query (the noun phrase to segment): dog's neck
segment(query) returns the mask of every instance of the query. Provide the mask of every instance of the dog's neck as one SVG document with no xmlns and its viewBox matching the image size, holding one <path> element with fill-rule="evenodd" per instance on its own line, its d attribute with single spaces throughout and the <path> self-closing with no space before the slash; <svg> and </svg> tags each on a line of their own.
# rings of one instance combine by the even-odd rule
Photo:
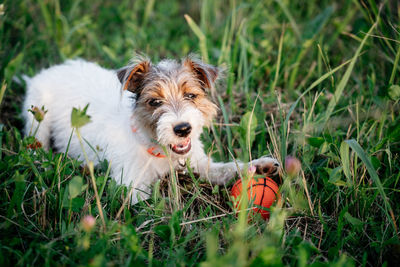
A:
<svg viewBox="0 0 400 267">
<path fill-rule="evenodd" d="M 141 144 L 146 147 L 146 151 L 152 156 L 159 158 L 164 158 L 166 157 L 165 153 L 162 148 L 158 143 L 157 141 L 150 138 L 142 131 L 144 130 L 131 123 L 131 131 L 134 136 L 139 142 Z"/>
</svg>

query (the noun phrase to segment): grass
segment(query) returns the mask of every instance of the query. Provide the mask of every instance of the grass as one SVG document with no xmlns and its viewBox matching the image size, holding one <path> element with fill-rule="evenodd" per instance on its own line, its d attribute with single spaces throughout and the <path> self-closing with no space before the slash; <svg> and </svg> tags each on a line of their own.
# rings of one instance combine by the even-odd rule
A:
<svg viewBox="0 0 400 267">
<path fill-rule="evenodd" d="M 364 266 L 393 265 L 400 260 L 399 224 L 400 136 L 400 65 L 400 5 L 395 1 L 289 1 L 285 0 L 265 1 L 247 0 L 203 1 L 112 1 L 6 0 L 0 7 L 0 200 L 0 262 L 2 266 L 27 265 L 150 265 L 219 266 L 308 265 Z M 41 69 L 74 57 L 80 57 L 95 61 L 109 68 L 119 68 L 128 62 L 134 51 L 146 53 L 155 61 L 165 57 L 180 58 L 194 51 L 210 63 L 223 66 L 226 70 L 224 80 L 212 97 L 221 107 L 221 112 L 210 130 L 205 130 L 202 137 L 206 148 L 215 160 L 246 160 L 273 153 L 283 164 L 287 155 L 296 156 L 302 162 L 302 172 L 294 177 L 282 172 L 281 199 L 272 209 L 269 223 L 256 216 L 249 221 L 247 211 L 236 214 L 229 198 L 230 186 L 212 186 L 189 171 L 188 175 L 178 177 L 174 172 L 154 185 L 153 195 L 150 201 L 131 206 L 125 200 L 130 189 L 118 185 L 108 176 L 110 163 L 104 162 L 96 168 L 83 169 L 81 162 L 64 154 L 34 148 L 34 138 L 22 136 L 21 106 L 25 88 L 21 75 L 33 76 Z M 97 218 L 93 227 L 87 219 L 89 214 Z"/>
</svg>

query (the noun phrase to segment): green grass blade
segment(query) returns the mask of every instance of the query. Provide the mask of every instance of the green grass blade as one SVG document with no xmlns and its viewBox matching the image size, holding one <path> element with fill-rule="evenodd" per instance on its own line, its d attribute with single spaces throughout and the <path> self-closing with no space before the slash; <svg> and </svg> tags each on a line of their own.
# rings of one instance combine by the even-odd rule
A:
<svg viewBox="0 0 400 267">
<path fill-rule="evenodd" d="M 377 24 L 377 22 L 375 22 L 363 39 L 361 43 L 351 61 L 345 73 L 339 83 L 335 91 L 334 95 L 331 99 L 329 103 L 322 122 L 323 128 L 325 127 L 326 123 L 329 119 L 331 116 L 334 109 L 339 101 L 344 89 L 347 84 L 354 67 L 357 60 L 361 52 L 361 51 L 369 37 L 372 31 L 373 31 Z"/>
<path fill-rule="evenodd" d="M 202 59 L 207 63 L 209 62 L 209 59 L 207 50 L 206 37 L 205 35 L 200 28 L 193 20 L 189 15 L 185 14 L 184 16 L 188 24 L 191 29 L 195 34 L 198 38 L 200 43 L 199 42 L 200 50 L 202 55 Z"/>
<path fill-rule="evenodd" d="M 38 2 L 41 10 L 42 15 L 44 19 L 47 30 L 50 30 L 52 33 L 53 31 L 53 21 L 49 10 L 46 1 L 43 0 Z"/>
<path fill-rule="evenodd" d="M 145 12 L 143 18 L 142 28 L 143 27 L 145 27 L 152 12 L 154 8 L 154 6 L 155 0 L 149 0 L 146 5 Z"/>
<path fill-rule="evenodd" d="M 390 204 L 387 199 L 382 183 L 378 175 L 369 158 L 365 152 L 356 140 L 352 139 L 351 140 L 347 140 L 345 141 L 353 150 L 363 162 L 364 163 L 371 178 L 375 184 L 384 202 L 385 206 L 385 212 L 388 217 L 388 220 L 391 221 L 392 225 L 397 232 L 397 227 L 395 222 L 389 213 L 393 215 L 393 212 Z"/>
<path fill-rule="evenodd" d="M 275 0 L 279 5 L 284 13 L 288 19 L 293 30 L 298 40 L 302 39 L 301 38 L 301 34 L 296 22 L 294 18 L 289 10 L 284 3 L 280 0 Z"/>
<path fill-rule="evenodd" d="M 309 92 L 314 88 L 324 81 L 326 79 L 346 65 L 350 63 L 353 60 L 348 60 L 337 67 L 328 72 L 323 75 L 318 79 L 311 84 L 297 99 L 291 106 L 286 116 L 285 122 L 284 122 L 282 131 L 281 142 L 281 158 L 283 161 L 286 157 L 287 151 L 286 152 L 287 132 L 289 120 L 294 110 L 302 98 Z"/>
<path fill-rule="evenodd" d="M 0 107 L 2 102 L 7 86 L 7 83 L 6 85 L 5 81 L 3 81 L 0 91 Z"/>
<path fill-rule="evenodd" d="M 295 60 L 295 66 L 291 73 L 289 80 L 288 88 L 292 91 L 295 87 L 295 84 L 299 69 L 302 65 L 301 63 L 311 47 L 314 47 L 314 41 L 329 20 L 335 9 L 333 5 L 327 7 L 317 16 L 310 22 L 308 23 L 307 28 L 303 35 L 303 37 L 306 41 L 303 42 L 301 49 L 297 56 Z"/>
<path fill-rule="evenodd" d="M 217 97 L 219 102 L 222 114 L 223 114 L 224 122 L 226 124 L 225 128 L 227 136 L 228 147 L 230 151 L 233 151 L 232 142 L 232 133 L 231 129 L 229 125 L 230 121 L 229 120 L 229 116 L 225 108 L 222 98 L 218 95 Z"/>
<path fill-rule="evenodd" d="M 347 183 L 353 185 L 352 181 L 351 180 L 350 164 L 349 151 L 349 147 L 347 143 L 346 142 L 342 142 L 340 148 L 340 157 L 342 164 L 343 171 L 347 179 Z"/>
<path fill-rule="evenodd" d="M 390 85 L 392 85 L 394 81 L 395 76 L 396 76 L 398 65 L 400 57 L 400 45 L 398 45 L 398 48 L 395 59 L 393 66 L 392 72 L 390 77 L 389 84 Z"/>
<path fill-rule="evenodd" d="M 270 90 L 273 94 L 274 93 L 277 82 L 278 81 L 281 64 L 282 49 L 283 45 L 284 34 L 285 30 L 283 28 L 282 31 L 281 36 L 280 38 L 278 52 L 278 56 L 276 65 L 276 69 L 273 83 Z"/>
</svg>

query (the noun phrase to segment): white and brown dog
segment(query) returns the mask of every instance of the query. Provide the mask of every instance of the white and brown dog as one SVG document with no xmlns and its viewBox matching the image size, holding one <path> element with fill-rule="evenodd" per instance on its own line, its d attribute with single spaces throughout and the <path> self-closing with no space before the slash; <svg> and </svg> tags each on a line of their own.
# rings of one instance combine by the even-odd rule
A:
<svg viewBox="0 0 400 267">
<path fill-rule="evenodd" d="M 23 110 L 26 123 L 25 134 L 38 126 L 28 109 L 32 106 L 43 107 L 48 110 L 35 135 L 45 149 L 49 148 L 51 138 L 55 148 L 61 152 L 66 152 L 71 132 L 71 112 L 73 107 L 83 107 L 90 103 L 87 112 L 91 117 L 92 122 L 84 126 L 80 130 L 89 159 L 97 163 L 105 158 L 111 163 L 111 176 L 119 183 L 135 188 L 133 202 L 148 198 L 151 184 L 171 171 L 171 166 L 176 169 L 183 169 L 189 157 L 192 169 L 202 177 L 215 184 L 223 184 L 235 177 L 239 170 L 247 167 L 245 163 L 215 163 L 205 153 L 199 138 L 204 127 L 210 126 L 218 108 L 206 96 L 213 88 L 219 72 L 218 68 L 204 63 L 192 57 L 188 57 L 179 62 L 172 60 L 163 60 L 154 66 L 147 58 L 138 59 L 130 65 L 117 71 L 104 69 L 96 64 L 80 60 L 70 60 L 65 63 L 42 71 L 34 77 L 27 80 L 27 92 Z M 250 162 L 256 167 L 259 174 L 273 174 L 278 171 L 279 163 L 274 159 L 267 156 Z M 83 155 L 78 139 L 74 135 L 67 150 L 70 156 L 82 159 Z"/>
</svg>

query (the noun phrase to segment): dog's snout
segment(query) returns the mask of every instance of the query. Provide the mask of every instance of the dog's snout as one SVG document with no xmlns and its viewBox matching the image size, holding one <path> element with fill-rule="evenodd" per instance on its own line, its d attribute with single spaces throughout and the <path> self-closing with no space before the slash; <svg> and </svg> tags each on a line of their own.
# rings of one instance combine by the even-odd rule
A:
<svg viewBox="0 0 400 267">
<path fill-rule="evenodd" d="M 185 137 L 189 135 L 192 129 L 191 125 L 189 123 L 183 122 L 185 123 L 181 123 L 175 126 L 174 126 L 173 130 L 176 135 L 180 137 Z"/>
</svg>

